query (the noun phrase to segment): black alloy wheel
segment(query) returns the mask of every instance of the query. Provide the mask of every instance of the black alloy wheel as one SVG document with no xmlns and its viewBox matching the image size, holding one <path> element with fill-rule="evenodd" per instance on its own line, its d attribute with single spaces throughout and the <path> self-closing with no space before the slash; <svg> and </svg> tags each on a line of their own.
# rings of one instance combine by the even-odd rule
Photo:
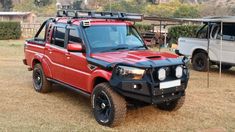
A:
<svg viewBox="0 0 235 132">
<path fill-rule="evenodd" d="M 123 122 L 125 118 L 126 112 L 126 102 L 124 98 L 120 95 L 114 91 L 112 90 L 111 86 L 107 83 L 101 83 L 97 85 L 96 85 L 92 93 L 91 97 L 91 101 L 93 112 L 93 114 L 97 122 L 102 125 L 111 127 L 116 126 Z"/>
</svg>

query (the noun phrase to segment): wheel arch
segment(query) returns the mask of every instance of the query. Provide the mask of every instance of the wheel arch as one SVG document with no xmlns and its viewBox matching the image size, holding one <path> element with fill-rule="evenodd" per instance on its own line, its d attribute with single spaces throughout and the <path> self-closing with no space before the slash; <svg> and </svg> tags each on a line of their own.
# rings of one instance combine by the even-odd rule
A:
<svg viewBox="0 0 235 132">
<path fill-rule="evenodd" d="M 35 65 L 39 63 L 40 65 L 41 63 L 42 62 L 38 59 L 36 58 L 34 59 L 33 59 L 32 63 L 32 67 L 33 69 Z"/>
<path fill-rule="evenodd" d="M 101 83 L 108 82 L 108 80 L 103 77 L 98 77 L 94 78 L 94 79 L 92 88 L 93 87 L 94 89 L 95 86 Z"/>
<path fill-rule="evenodd" d="M 32 62 L 32 70 L 36 64 L 41 64 L 45 75 L 47 77 L 52 77 L 52 74 L 50 69 L 48 65 L 45 60 L 41 58 L 35 57 Z"/>
<path fill-rule="evenodd" d="M 192 53 L 192 58 L 193 58 L 195 54 L 199 53 L 203 53 L 208 54 L 206 50 L 201 48 L 199 48 L 195 49 Z"/>
<path fill-rule="evenodd" d="M 112 75 L 112 73 L 104 70 L 99 69 L 95 71 L 91 74 L 90 82 L 91 82 L 88 87 L 88 91 L 91 92 L 92 92 L 94 88 L 97 84 L 105 82 L 109 82 L 110 79 Z"/>
</svg>

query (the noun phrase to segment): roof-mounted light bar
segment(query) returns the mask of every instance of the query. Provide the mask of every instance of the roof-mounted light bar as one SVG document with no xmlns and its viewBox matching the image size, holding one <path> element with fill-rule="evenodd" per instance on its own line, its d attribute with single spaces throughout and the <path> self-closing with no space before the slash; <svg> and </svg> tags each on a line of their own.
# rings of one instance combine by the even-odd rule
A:
<svg viewBox="0 0 235 132">
<path fill-rule="evenodd" d="M 113 12 L 99 12 L 87 11 L 71 10 L 58 10 L 57 13 L 57 17 L 65 17 L 80 18 L 84 18 L 101 19 L 117 19 L 121 20 L 136 21 L 142 21 L 143 19 L 143 15 L 139 14 L 131 13 Z"/>
</svg>

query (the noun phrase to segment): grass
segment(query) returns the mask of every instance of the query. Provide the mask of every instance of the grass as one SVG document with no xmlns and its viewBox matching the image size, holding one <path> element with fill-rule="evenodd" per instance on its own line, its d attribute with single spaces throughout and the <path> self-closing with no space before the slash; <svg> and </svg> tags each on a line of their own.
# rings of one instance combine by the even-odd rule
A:
<svg viewBox="0 0 235 132">
<path fill-rule="evenodd" d="M 91 112 L 90 100 L 84 97 L 57 85 L 54 86 L 52 92 L 47 94 L 41 94 L 34 91 L 32 87 L 31 76 L 31 72 L 27 71 L 27 67 L 22 62 L 23 57 L 24 59 L 23 48 L 24 40 L 16 41 L 12 40 L 8 41 L 0 41 L 0 96 L 0 131 L 217 131 L 222 131 L 235 132 L 235 69 L 223 73 L 220 79 L 217 68 L 213 67 L 211 68 L 210 77 L 210 88 L 207 87 L 207 73 L 199 72 L 192 70 L 188 88 L 187 89 L 186 101 L 184 105 L 180 110 L 171 112 L 165 112 L 151 106 L 147 106 L 135 109 L 131 107 L 128 110 L 126 120 L 120 126 L 113 128 L 104 127 L 97 124 Z"/>
</svg>

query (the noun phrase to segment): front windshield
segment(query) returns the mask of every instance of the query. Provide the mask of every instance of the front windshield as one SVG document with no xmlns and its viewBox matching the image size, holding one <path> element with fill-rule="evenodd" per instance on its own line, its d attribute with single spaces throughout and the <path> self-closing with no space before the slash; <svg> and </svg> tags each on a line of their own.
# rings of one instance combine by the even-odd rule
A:
<svg viewBox="0 0 235 132">
<path fill-rule="evenodd" d="M 136 29 L 131 26 L 125 25 L 95 25 L 85 28 L 85 32 L 89 42 L 90 47 L 92 52 L 107 52 L 111 51 L 129 49 L 127 50 L 138 49 L 145 49 L 144 43 L 143 42 L 141 38 L 137 32 Z"/>
</svg>

